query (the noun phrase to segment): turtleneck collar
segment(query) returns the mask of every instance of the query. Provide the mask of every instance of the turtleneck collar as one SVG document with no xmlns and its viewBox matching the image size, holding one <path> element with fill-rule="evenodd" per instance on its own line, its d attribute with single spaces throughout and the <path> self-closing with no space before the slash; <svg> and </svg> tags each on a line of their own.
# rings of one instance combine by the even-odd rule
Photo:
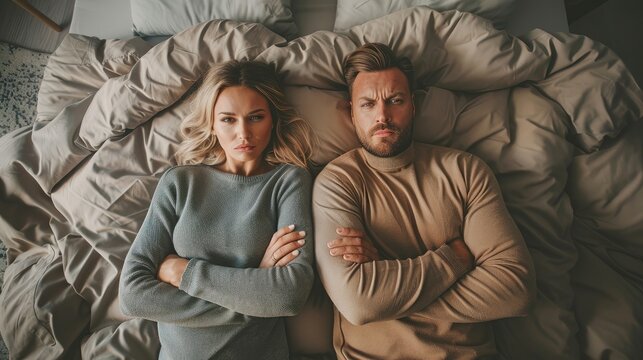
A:
<svg viewBox="0 0 643 360">
<path fill-rule="evenodd" d="M 379 157 L 370 153 L 362 147 L 360 150 L 369 165 L 378 170 L 386 172 L 391 172 L 399 170 L 407 166 L 413 162 L 414 156 L 414 142 L 411 142 L 408 148 L 399 154 L 389 157 Z"/>
</svg>

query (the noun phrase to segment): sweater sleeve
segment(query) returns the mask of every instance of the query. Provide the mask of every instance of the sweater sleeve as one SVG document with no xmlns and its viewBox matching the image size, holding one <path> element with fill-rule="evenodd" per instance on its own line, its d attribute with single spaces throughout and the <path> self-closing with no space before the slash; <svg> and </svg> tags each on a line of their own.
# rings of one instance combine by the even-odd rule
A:
<svg viewBox="0 0 643 360">
<path fill-rule="evenodd" d="M 247 315 L 262 317 L 275 317 L 296 315 L 304 305 L 308 297 L 313 281 L 313 244 L 312 221 L 310 211 L 312 179 L 305 170 L 297 168 L 289 172 L 282 188 L 277 190 L 278 229 L 291 224 L 296 224 L 296 231 L 306 231 L 306 242 L 300 249 L 300 254 L 286 266 L 266 268 L 238 268 L 222 266 L 194 258 L 190 260 L 181 280 L 180 289 L 191 295 Z M 274 233 L 264 234 L 269 239 Z"/>
<path fill-rule="evenodd" d="M 467 204 L 463 229 L 463 238 L 475 258 L 475 267 L 434 302 L 420 312 L 420 314 L 434 319 L 460 323 L 480 322 L 508 317 L 526 315 L 529 305 L 535 296 L 536 290 L 535 279 L 532 261 L 523 239 L 509 214 L 503 201 L 499 187 L 493 173 L 485 163 L 479 159 L 471 156 L 468 163 L 463 166 L 465 181 L 467 185 Z"/>
<path fill-rule="evenodd" d="M 178 218 L 176 206 L 177 193 L 175 183 L 170 179 L 172 170 L 168 170 L 161 178 L 153 196 L 147 215 L 126 257 L 121 275 L 119 287 L 120 308 L 125 315 L 188 327 L 206 327 L 246 322 L 250 319 L 246 316 L 212 303 L 193 297 L 170 285 L 158 280 L 157 275 L 159 265 L 167 255 L 174 252 L 172 234 Z"/>
<path fill-rule="evenodd" d="M 338 311 L 350 322 L 357 325 L 403 317 L 425 308 L 462 276 L 467 270 L 456 257 L 453 251 L 446 245 L 417 257 L 400 260 L 382 260 L 356 264 L 330 255 L 327 243 L 337 238 L 336 229 L 339 226 L 351 227 L 367 233 L 362 217 L 359 196 L 348 183 L 349 179 L 344 182 L 325 171 L 317 177 L 313 193 L 313 212 L 315 225 L 316 247 L 316 258 L 320 278 L 328 294 Z"/>
</svg>

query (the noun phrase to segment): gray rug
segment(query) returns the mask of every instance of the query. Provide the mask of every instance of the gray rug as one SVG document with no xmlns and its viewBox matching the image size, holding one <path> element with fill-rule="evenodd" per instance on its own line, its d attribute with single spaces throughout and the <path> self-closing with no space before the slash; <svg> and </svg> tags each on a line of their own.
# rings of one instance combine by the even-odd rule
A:
<svg viewBox="0 0 643 360">
<path fill-rule="evenodd" d="M 30 125 L 35 117 L 36 113 L 37 95 L 45 66 L 49 58 L 49 54 L 32 51 L 0 41 L 0 136 L 22 127 Z M 6 263 L 6 252 L 4 243 L 0 241 L 0 286 L 3 280 Z M 0 340 L 0 359 L 9 359 L 5 344 Z"/>
<path fill-rule="evenodd" d="M 35 117 L 36 113 L 37 95 L 44 69 L 47 63 L 50 54 L 37 52 L 6 43 L 0 42 L 0 136 L 21 127 L 30 125 Z"/>
</svg>

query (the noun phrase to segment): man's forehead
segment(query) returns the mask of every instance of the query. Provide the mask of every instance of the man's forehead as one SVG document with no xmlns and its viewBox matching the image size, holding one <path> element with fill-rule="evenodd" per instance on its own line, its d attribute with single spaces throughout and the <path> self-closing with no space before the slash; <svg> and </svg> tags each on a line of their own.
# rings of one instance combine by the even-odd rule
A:
<svg viewBox="0 0 643 360">
<path fill-rule="evenodd" d="M 400 69 L 396 68 L 390 68 L 385 70 L 370 72 L 359 72 L 352 85 L 353 96 L 364 93 L 396 93 L 400 92 L 405 93 L 409 93 L 409 85 L 406 77 Z"/>
</svg>

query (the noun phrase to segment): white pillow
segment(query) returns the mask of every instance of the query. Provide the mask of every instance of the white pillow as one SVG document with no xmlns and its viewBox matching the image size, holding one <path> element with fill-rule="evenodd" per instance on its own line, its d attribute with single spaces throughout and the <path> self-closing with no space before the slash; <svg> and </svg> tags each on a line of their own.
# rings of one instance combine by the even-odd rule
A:
<svg viewBox="0 0 643 360">
<path fill-rule="evenodd" d="M 173 35 L 193 25 L 215 19 L 223 19 L 261 23 L 273 31 L 283 36 L 287 39 L 291 39 L 297 36 L 297 27 L 294 21 L 289 0 L 236 0 L 232 1 L 210 0 L 131 0 L 131 12 L 134 33 L 141 36 Z"/>
<path fill-rule="evenodd" d="M 334 29 L 337 32 L 346 32 L 353 26 L 362 24 L 368 21 L 397 11 L 403 9 L 415 6 L 427 6 L 437 11 L 456 10 L 472 13 L 492 21 L 496 27 L 501 29 L 505 27 L 508 17 L 513 11 L 516 0 L 337 0 L 337 8 Z"/>
</svg>

